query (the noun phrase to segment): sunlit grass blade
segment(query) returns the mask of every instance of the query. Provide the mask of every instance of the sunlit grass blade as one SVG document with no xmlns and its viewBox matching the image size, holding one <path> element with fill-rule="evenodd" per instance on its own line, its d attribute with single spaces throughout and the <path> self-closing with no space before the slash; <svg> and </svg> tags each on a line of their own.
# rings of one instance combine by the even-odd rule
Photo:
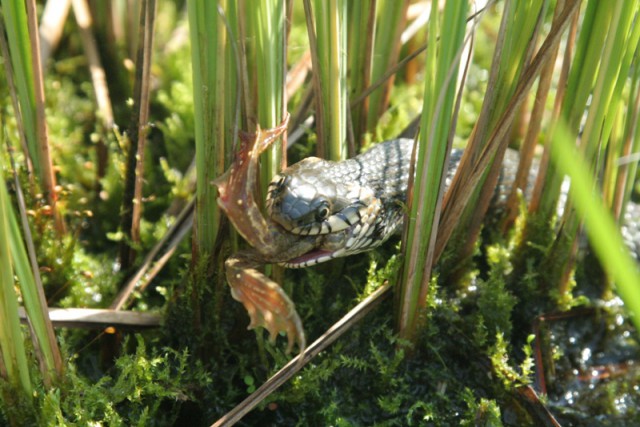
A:
<svg viewBox="0 0 640 427">
<path fill-rule="evenodd" d="M 246 14 L 247 50 L 246 50 L 249 81 L 247 83 L 248 87 L 255 91 L 255 111 L 249 111 L 250 118 L 249 123 L 255 122 L 265 129 L 277 126 L 283 120 L 284 106 L 284 98 L 286 53 L 285 35 L 286 31 L 285 20 L 285 0 L 269 0 L 247 5 Z M 273 176 L 279 171 L 283 154 L 282 149 L 282 144 L 275 144 L 262 156 L 261 167 L 261 179 L 262 193 L 266 194 L 267 187 Z"/>
<path fill-rule="evenodd" d="M 25 2 L 17 0 L 2 0 L 2 8 L 3 20 L 8 39 L 11 57 L 4 60 L 11 61 L 15 76 L 14 78 L 21 110 L 21 115 L 27 140 L 30 157 L 39 176 L 41 172 L 39 153 L 37 146 L 35 100 L 35 89 L 33 85 L 33 68 L 30 58 L 30 39 L 28 31 Z"/>
<path fill-rule="evenodd" d="M 37 281 L 33 273 L 38 274 L 37 270 L 33 270 L 22 242 L 22 235 L 14 214 L 9 216 L 10 227 L 10 242 L 14 271 L 20 285 L 21 296 L 24 304 L 33 336 L 32 340 L 34 344 L 36 355 L 40 361 L 41 373 L 45 385 L 50 386 L 61 377 L 63 369 L 62 360 L 51 322 L 49 318 L 47 305 L 41 281 Z"/>
<path fill-rule="evenodd" d="M 632 69 L 633 62 L 639 63 L 637 58 L 638 40 L 640 36 L 640 25 L 636 22 L 627 33 L 618 30 L 617 42 L 622 43 L 624 47 L 624 56 L 619 60 L 620 70 L 616 78 L 616 82 L 610 103 L 616 106 L 617 114 L 608 113 L 605 119 L 603 135 L 609 134 L 615 120 L 624 116 L 625 123 L 619 131 L 620 138 L 612 138 L 612 142 L 618 143 L 609 152 L 607 167 L 611 172 L 604 177 L 610 184 L 610 189 L 606 186 L 604 190 L 608 191 L 610 204 L 616 217 L 620 217 L 626 206 L 624 199 L 632 185 L 628 178 L 628 172 L 634 177 L 637 166 L 637 161 L 633 162 L 630 168 L 627 167 L 627 158 L 634 150 L 634 140 L 637 149 L 637 141 L 632 133 L 637 126 L 640 95 L 638 85 L 640 76 L 636 69 Z M 628 97 L 623 94 L 624 88 L 628 86 Z M 629 9 L 621 13 L 633 13 Z M 635 11 L 637 18 L 639 11 L 637 7 Z M 623 160 L 622 165 L 619 159 Z"/>
<path fill-rule="evenodd" d="M 562 118 L 570 129 L 577 131 L 580 125 L 580 121 L 584 113 L 588 98 L 591 93 L 606 36 L 611 19 L 611 13 L 614 3 L 593 1 L 592 0 L 587 3 L 576 48 L 576 53 L 572 62 L 567 82 L 567 86 L 561 113 Z M 544 185 L 538 192 L 541 196 L 537 216 L 544 218 L 551 218 L 555 215 L 562 181 L 562 177 L 551 166 L 544 181 L 539 182 Z"/>
<path fill-rule="evenodd" d="M 553 51 L 560 42 L 565 31 L 578 10 L 579 2 L 573 2 L 566 5 L 557 21 L 553 24 L 549 33 L 536 54 L 526 67 L 507 106 L 500 116 L 484 148 L 480 153 L 475 163 L 467 168 L 463 164 L 459 167 L 451 187 L 445 197 L 443 211 L 436 248 L 436 259 L 441 255 L 454 230 L 459 226 L 464 207 L 469 205 L 475 187 L 485 175 L 487 169 L 494 159 L 498 149 L 504 150 L 508 141 L 507 137 L 516 114 L 527 96 L 534 82 L 544 65 L 550 58 Z M 464 178 L 461 178 L 463 172 Z"/>
<path fill-rule="evenodd" d="M 501 25 L 493 57 L 491 71 L 481 112 L 463 156 L 460 166 L 453 181 L 451 190 L 447 195 L 444 204 L 445 216 L 451 215 L 452 203 L 459 203 L 461 191 L 469 181 L 469 176 L 476 167 L 478 159 L 487 146 L 498 124 L 502 119 L 523 76 L 523 72 L 530 61 L 543 17 L 545 2 L 539 1 L 515 2 L 505 2 Z M 470 203 L 457 224 L 457 235 L 452 238 L 459 246 L 453 249 L 452 264 L 463 265 L 462 261 L 470 257 L 480 232 L 481 226 L 498 182 L 503 157 L 507 147 L 505 143 L 500 143 L 488 167 L 484 172 L 477 189 L 473 190 Z"/>
<path fill-rule="evenodd" d="M 588 154 L 594 153 L 599 149 L 606 149 L 613 122 L 616 116 L 615 112 L 619 105 L 618 101 L 627 79 L 632 56 L 635 52 L 640 33 L 636 24 L 634 34 L 629 33 L 637 4 L 624 2 L 618 2 L 613 9 L 612 18 L 603 51 L 593 92 L 591 104 L 583 132 L 582 139 L 583 150 Z"/>
<path fill-rule="evenodd" d="M 426 303 L 433 259 L 433 251 L 439 218 L 439 210 L 442 197 L 442 179 L 444 167 L 447 162 L 452 140 L 451 126 L 454 121 L 454 102 L 459 64 L 466 24 L 467 12 L 466 2 L 448 2 L 442 14 L 435 12 L 431 14 L 429 29 L 429 44 L 426 68 L 424 104 L 421 119 L 421 131 L 416 152 L 416 172 L 412 190 L 412 197 L 404 237 L 404 247 L 406 260 L 402 271 L 398 327 L 402 337 L 409 338 L 414 335 L 420 310 Z"/>
<path fill-rule="evenodd" d="M 516 177 L 506 202 L 506 212 L 501 226 L 503 234 L 512 227 L 519 213 L 521 194 L 526 194 L 528 188 L 533 188 L 533 182 L 529 182 L 531 168 L 538 143 L 547 107 L 547 101 L 555 74 L 556 60 L 560 47 L 556 47 L 553 52 L 549 61 L 541 71 L 537 90 L 531 113 L 528 118 L 528 125 L 520 151 L 520 157 Z M 556 23 L 562 9 L 563 2 L 558 2 L 555 7 L 553 19 Z M 561 96 L 563 89 L 558 89 L 556 97 Z M 571 40 L 567 40 L 567 48 L 570 52 Z M 562 86 L 564 81 L 561 76 L 558 86 Z M 557 116 L 557 109 L 552 110 Z M 540 173 L 540 165 L 537 173 Z"/>
<path fill-rule="evenodd" d="M 26 312 L 35 354 L 39 361 L 41 377 L 46 387 L 50 387 L 62 378 L 63 367 L 61 354 L 49 315 L 47 302 L 38 264 L 36 252 L 27 215 L 23 191 L 16 172 L 16 166 L 10 154 L 11 164 L 14 174 L 14 181 L 21 226 L 20 228 L 13 212 L 8 212 L 10 239 L 10 256 L 12 260 L 12 265 L 20 287 L 20 295 Z M 0 155 L 4 151 L 0 145 Z"/>
<path fill-rule="evenodd" d="M 622 157 L 621 173 L 618 177 L 618 185 L 617 196 L 619 199 L 614 206 L 615 212 L 620 217 L 630 199 L 635 181 L 638 163 L 638 159 L 632 162 L 632 157 L 636 155 L 640 150 L 640 117 L 640 60 L 635 56 L 632 75 L 632 83 L 630 91 L 630 97 L 626 119 Z"/>
<path fill-rule="evenodd" d="M 359 95 L 370 85 L 371 79 L 372 52 L 374 40 L 376 20 L 376 8 L 377 0 L 356 0 L 349 2 L 349 20 L 351 24 L 348 28 L 349 44 L 348 60 L 349 64 L 349 86 L 350 100 Z M 366 129 L 366 120 L 368 113 L 369 102 L 367 97 L 363 102 L 351 107 L 351 122 L 357 147 L 362 141 L 362 137 Z"/>
<path fill-rule="evenodd" d="M 214 186 L 209 183 L 224 172 L 225 158 L 225 131 L 224 127 L 225 101 L 225 30 L 218 16 L 217 2 L 203 2 L 191 0 L 187 2 L 192 55 L 194 111 L 197 179 L 196 192 L 196 215 L 194 231 L 194 248 L 196 254 L 212 254 L 219 230 L 220 220 L 220 213 L 216 203 L 217 193 Z"/>
<path fill-rule="evenodd" d="M 347 51 L 347 2 L 343 0 L 315 0 L 311 8 L 311 2 L 305 0 L 305 12 L 307 16 L 307 22 L 316 22 L 314 27 L 308 26 L 309 35 L 312 54 L 313 72 L 319 84 L 320 93 L 315 93 L 317 109 L 316 114 L 321 116 L 318 122 L 322 129 L 318 132 L 319 138 L 318 150 L 320 156 L 333 160 L 344 160 L 347 156 L 347 124 L 346 119 L 348 96 L 346 83 L 347 69 L 346 55 Z"/>
<path fill-rule="evenodd" d="M 5 76 L 11 98 L 11 102 L 14 112 L 19 140 L 23 155 L 25 159 L 25 168 L 30 176 L 34 176 L 34 168 L 29 153 L 29 148 L 25 130 L 24 129 L 24 121 L 21 117 L 20 108 L 17 92 L 15 89 L 14 74 L 13 67 L 11 61 L 6 59 L 11 57 L 7 40 L 4 36 L 5 32 L 4 20 L 0 19 L 0 49 L 3 59 Z"/>
<path fill-rule="evenodd" d="M 404 0 L 400 1 L 392 0 L 379 0 L 378 5 L 376 31 L 372 61 L 371 81 L 375 82 L 389 70 L 397 61 L 401 44 L 400 40 L 406 18 L 406 14 L 409 2 Z M 372 132 L 377 125 L 380 117 L 387 108 L 391 89 L 394 80 L 393 76 L 369 96 L 369 107 L 367 121 L 367 129 Z"/>
</svg>

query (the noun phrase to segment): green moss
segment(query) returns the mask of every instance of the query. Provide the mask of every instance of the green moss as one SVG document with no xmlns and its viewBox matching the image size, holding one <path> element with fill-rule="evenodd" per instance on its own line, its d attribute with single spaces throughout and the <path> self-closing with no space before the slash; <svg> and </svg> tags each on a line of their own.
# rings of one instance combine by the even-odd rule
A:
<svg viewBox="0 0 640 427">
<path fill-rule="evenodd" d="M 507 290 L 505 280 L 506 277 L 511 268 L 509 261 L 509 251 L 505 248 L 496 245 L 488 248 L 488 252 L 490 268 L 489 277 L 486 282 L 479 281 L 478 287 L 479 291 L 477 306 L 479 310 L 478 315 L 482 317 L 482 323 L 486 329 L 489 336 L 494 336 L 497 332 L 510 337 L 512 328 L 511 319 L 511 314 L 516 302 L 516 298 Z"/>
<path fill-rule="evenodd" d="M 77 372 L 73 364 L 69 364 L 64 383 L 64 391 L 56 388 L 41 396 L 42 411 L 41 418 L 48 425 L 80 425 L 101 424 L 113 426 L 152 426 L 173 425 L 180 414 L 180 406 L 185 402 L 194 400 L 194 386 L 205 387 L 211 382 L 209 376 L 187 351 L 178 352 L 169 348 L 148 350 L 143 337 L 137 336 L 134 353 L 124 355 L 118 358 L 110 375 L 103 375 L 97 382 L 91 381 Z"/>
</svg>

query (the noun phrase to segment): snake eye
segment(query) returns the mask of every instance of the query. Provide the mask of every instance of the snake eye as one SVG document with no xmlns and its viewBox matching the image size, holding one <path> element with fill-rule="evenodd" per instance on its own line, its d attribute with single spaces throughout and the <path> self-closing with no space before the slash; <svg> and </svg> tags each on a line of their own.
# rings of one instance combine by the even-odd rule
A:
<svg viewBox="0 0 640 427">
<path fill-rule="evenodd" d="M 330 211 L 329 207 L 325 205 L 319 208 L 316 213 L 316 220 L 318 221 L 322 221 L 326 219 L 329 215 Z"/>
</svg>

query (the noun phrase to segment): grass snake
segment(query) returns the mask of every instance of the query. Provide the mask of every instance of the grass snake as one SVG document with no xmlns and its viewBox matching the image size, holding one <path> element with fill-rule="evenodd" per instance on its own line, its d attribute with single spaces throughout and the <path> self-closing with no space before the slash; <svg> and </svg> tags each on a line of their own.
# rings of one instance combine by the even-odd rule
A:
<svg viewBox="0 0 640 427">
<path fill-rule="evenodd" d="M 404 217 L 413 139 L 395 139 L 376 144 L 373 148 L 356 157 L 340 162 L 329 161 L 313 157 L 305 159 L 291 166 L 273 178 L 269 186 L 266 205 L 270 218 L 290 233 L 301 236 L 317 236 L 322 239 L 321 247 L 310 256 L 300 257 L 284 263 L 289 268 L 304 267 L 329 260 L 370 250 L 380 245 L 401 228 Z M 513 183 L 518 164 L 518 153 L 514 150 L 508 150 L 505 156 L 501 177 L 494 199 L 494 206 L 504 203 Z M 637 260 L 640 253 L 640 226 L 637 220 L 640 216 L 640 206 L 629 202 L 622 232 L 626 242 Z M 444 186 L 448 186 L 460 162 L 463 150 L 453 150 L 446 173 Z M 532 171 L 531 183 L 536 170 L 535 165 Z"/>
</svg>

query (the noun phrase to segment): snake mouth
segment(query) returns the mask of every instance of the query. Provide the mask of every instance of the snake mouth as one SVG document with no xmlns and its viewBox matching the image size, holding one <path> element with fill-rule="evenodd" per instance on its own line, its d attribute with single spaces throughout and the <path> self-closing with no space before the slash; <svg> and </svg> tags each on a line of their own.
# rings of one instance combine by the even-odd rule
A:
<svg viewBox="0 0 640 427">
<path fill-rule="evenodd" d="M 339 251 L 332 251 L 321 249 L 316 249 L 308 252 L 298 257 L 296 257 L 286 262 L 281 263 L 284 267 L 289 268 L 303 268 L 315 265 L 336 258 Z"/>
<path fill-rule="evenodd" d="M 303 268 L 311 266 L 344 256 L 351 253 L 358 253 L 350 248 L 350 244 L 354 238 L 362 228 L 360 224 L 354 224 L 338 232 L 318 235 L 315 247 L 303 254 L 280 264 L 287 268 Z"/>
<path fill-rule="evenodd" d="M 280 264 L 288 268 L 302 268 L 315 265 L 337 258 L 366 251 L 378 246 L 386 240 L 386 238 L 377 237 L 376 226 L 377 215 L 379 210 L 379 203 L 371 204 L 369 211 L 360 220 L 337 232 L 318 235 L 315 247 L 302 255 L 292 258 Z M 388 232 L 386 237 L 390 236 L 393 232 Z"/>
<path fill-rule="evenodd" d="M 315 247 L 302 255 L 298 256 L 280 264 L 287 268 L 302 268 L 311 266 L 344 256 L 348 251 L 347 243 L 353 235 L 353 231 L 356 227 L 353 226 L 340 232 L 324 235 L 320 235 Z"/>
</svg>

